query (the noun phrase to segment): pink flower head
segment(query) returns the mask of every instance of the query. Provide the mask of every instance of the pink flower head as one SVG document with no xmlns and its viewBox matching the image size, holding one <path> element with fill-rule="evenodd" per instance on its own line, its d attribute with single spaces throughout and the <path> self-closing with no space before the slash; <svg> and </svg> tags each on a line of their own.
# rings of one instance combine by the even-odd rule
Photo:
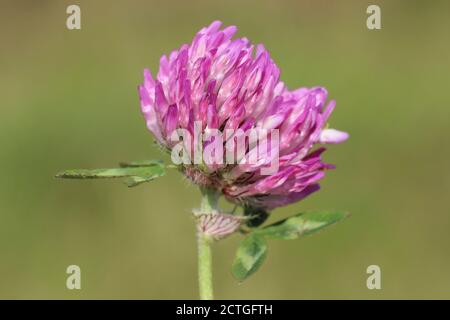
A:
<svg viewBox="0 0 450 320">
<path fill-rule="evenodd" d="M 334 167 L 321 161 L 321 155 L 326 148 L 313 148 L 318 144 L 339 143 L 349 138 L 347 133 L 325 128 L 328 119 L 335 106 L 334 100 L 327 103 L 327 90 L 321 87 L 301 88 L 291 91 L 279 80 L 280 72 L 263 45 L 253 45 L 245 38 L 231 39 L 237 30 L 233 25 L 220 30 L 221 22 L 215 21 L 208 27 L 201 29 L 196 35 L 190 45 L 186 44 L 168 56 L 162 56 L 157 77 L 153 78 L 149 70 L 144 70 L 144 82 L 139 88 L 141 106 L 148 128 L 154 135 L 158 143 L 169 150 L 173 149 L 176 143 L 170 138 L 175 129 L 184 129 L 194 134 L 195 123 L 200 123 L 201 134 L 216 129 L 223 138 L 226 130 L 240 129 L 244 132 L 254 129 L 278 130 L 279 138 L 277 143 L 278 171 L 270 175 L 261 174 L 260 169 L 268 165 L 267 161 L 258 161 L 255 165 L 244 162 L 254 151 L 251 145 L 246 145 L 244 157 L 236 164 L 217 163 L 213 165 L 182 164 L 181 169 L 194 183 L 219 190 L 232 202 L 249 205 L 269 210 L 298 201 L 319 189 L 318 181 L 324 176 L 324 170 Z M 188 142 L 196 147 L 200 142 Z M 211 142 L 202 142 L 202 148 Z M 267 153 L 268 159 L 276 153 Z M 225 152 L 219 158 L 225 158 Z"/>
</svg>

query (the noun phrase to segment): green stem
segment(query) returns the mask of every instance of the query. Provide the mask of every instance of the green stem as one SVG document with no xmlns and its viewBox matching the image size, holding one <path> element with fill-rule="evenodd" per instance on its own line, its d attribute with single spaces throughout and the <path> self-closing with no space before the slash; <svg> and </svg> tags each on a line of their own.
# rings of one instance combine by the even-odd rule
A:
<svg viewBox="0 0 450 320">
<path fill-rule="evenodd" d="M 198 276 L 199 284 L 200 300 L 213 300 L 212 270 L 212 252 L 210 244 L 211 240 L 204 236 L 199 234 L 198 237 Z"/>
<path fill-rule="evenodd" d="M 213 211 L 217 209 L 218 203 L 219 194 L 214 190 L 205 188 L 201 188 L 202 197 L 201 202 L 201 207 L 200 209 L 202 213 L 210 214 Z"/>
<path fill-rule="evenodd" d="M 213 300 L 212 268 L 212 252 L 211 247 L 212 239 L 198 231 L 198 274 L 200 297 L 201 300 Z M 200 210 L 202 214 L 210 214 L 217 208 L 218 198 L 218 194 L 214 190 L 206 189 L 201 189 L 202 193 L 202 198 Z"/>
</svg>

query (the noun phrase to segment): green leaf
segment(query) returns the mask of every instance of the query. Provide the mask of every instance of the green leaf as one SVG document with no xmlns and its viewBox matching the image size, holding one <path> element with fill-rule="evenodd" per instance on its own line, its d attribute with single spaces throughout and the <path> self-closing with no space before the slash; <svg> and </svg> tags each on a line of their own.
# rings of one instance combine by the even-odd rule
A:
<svg viewBox="0 0 450 320">
<path fill-rule="evenodd" d="M 163 162 L 160 160 L 139 160 L 141 161 L 122 162 L 120 164 L 121 167 L 146 167 L 158 165 L 163 165 Z"/>
<path fill-rule="evenodd" d="M 113 178 L 126 178 L 125 183 L 130 187 L 138 185 L 142 183 L 150 181 L 165 174 L 165 169 L 162 162 L 151 160 L 153 161 L 132 162 L 125 164 L 121 164 L 122 168 L 92 169 L 78 169 L 68 170 L 61 172 L 56 175 L 57 178 L 78 179 L 90 179 Z"/>
<path fill-rule="evenodd" d="M 312 234 L 326 227 L 336 223 L 346 218 L 348 214 L 344 212 L 334 211 L 336 212 L 315 212 L 300 214 L 293 216 L 263 228 L 255 230 L 254 233 L 260 236 L 272 239 L 279 239 L 286 240 L 295 239 L 301 236 Z"/>
<path fill-rule="evenodd" d="M 142 177 L 137 176 L 133 176 L 125 179 L 125 184 L 129 187 L 134 187 L 143 183 L 151 181 L 160 176 Z"/>
<path fill-rule="evenodd" d="M 266 256 L 267 249 L 267 245 L 264 239 L 256 234 L 251 234 L 243 240 L 238 248 L 235 259 L 232 266 L 232 273 L 235 278 L 242 281 L 258 270 L 258 269 L 262 264 Z"/>
<path fill-rule="evenodd" d="M 312 234 L 328 226 L 338 222 L 346 218 L 348 214 L 344 212 L 334 211 L 336 212 L 315 212 L 299 214 L 283 220 L 263 228 L 256 228 L 243 240 L 238 248 L 234 262 L 232 266 L 232 273 L 238 280 L 242 281 L 254 273 L 262 264 L 266 256 L 267 250 L 265 239 L 281 239 L 286 240 L 299 238 L 300 236 Z"/>
</svg>

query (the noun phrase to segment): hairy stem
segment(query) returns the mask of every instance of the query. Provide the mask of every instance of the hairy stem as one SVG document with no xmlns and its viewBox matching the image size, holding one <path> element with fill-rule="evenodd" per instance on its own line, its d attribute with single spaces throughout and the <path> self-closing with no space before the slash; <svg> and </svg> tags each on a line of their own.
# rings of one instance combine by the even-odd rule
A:
<svg viewBox="0 0 450 320">
<path fill-rule="evenodd" d="M 212 252 L 210 244 L 210 239 L 204 236 L 199 234 L 198 237 L 198 269 L 199 291 L 201 300 L 212 300 L 213 298 L 212 271 Z"/>
<path fill-rule="evenodd" d="M 197 235 L 198 239 L 198 274 L 200 297 L 201 300 L 213 300 L 212 268 L 212 252 L 211 247 L 212 239 L 205 235 L 199 230 Z M 202 198 L 200 210 L 202 214 L 212 214 L 217 208 L 218 198 L 218 194 L 213 190 L 202 188 Z"/>
</svg>

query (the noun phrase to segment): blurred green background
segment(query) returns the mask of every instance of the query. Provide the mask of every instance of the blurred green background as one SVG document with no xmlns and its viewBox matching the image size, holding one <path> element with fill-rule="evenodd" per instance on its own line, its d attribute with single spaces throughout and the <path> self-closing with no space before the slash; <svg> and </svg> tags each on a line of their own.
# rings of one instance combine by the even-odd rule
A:
<svg viewBox="0 0 450 320">
<path fill-rule="evenodd" d="M 264 44 L 282 71 L 282 78 L 289 87 L 324 85 L 338 104 L 330 124 L 351 133 L 350 141 L 328 151 L 324 159 L 338 166 L 322 183 L 322 191 L 302 202 L 276 211 L 271 219 L 275 220 L 303 210 L 320 209 L 345 209 L 353 213 L 350 219 L 318 235 L 294 241 L 271 241 L 268 258 L 259 272 L 240 285 L 230 275 L 230 265 L 241 236 L 235 236 L 214 246 L 215 296 L 222 299 L 411 298 L 450 298 L 450 212 L 448 205 L 450 186 L 449 156 L 450 114 L 450 2 L 446 1 L 210 1 L 1 1 L 0 8 L 0 81 L 1 103 L 0 128 L 0 298 L 99 298 L 176 299 L 197 298 L 195 227 L 189 210 L 199 204 L 199 192 L 174 171 L 151 184 L 129 189 L 119 181 L 60 181 L 52 178 L 57 171 L 68 168 L 115 166 L 119 161 L 158 158 L 169 159 L 155 148 L 140 113 L 136 85 L 141 82 L 144 66 L 156 72 L 160 56 L 189 41 L 200 28 L 217 19 L 239 26 L 239 35 Z M 366 28 L 366 9 L 369 4 L 379 4 L 382 14 L 382 30 L 371 31 Z M 82 290 L 66 290 L 66 269 L 69 264 L 80 265 L 82 272 Z M 380 265 L 382 272 L 382 290 L 366 289 L 366 267 L 372 264 Z M 80 4 L 82 30 L 66 30 L 66 6 Z"/>
</svg>

